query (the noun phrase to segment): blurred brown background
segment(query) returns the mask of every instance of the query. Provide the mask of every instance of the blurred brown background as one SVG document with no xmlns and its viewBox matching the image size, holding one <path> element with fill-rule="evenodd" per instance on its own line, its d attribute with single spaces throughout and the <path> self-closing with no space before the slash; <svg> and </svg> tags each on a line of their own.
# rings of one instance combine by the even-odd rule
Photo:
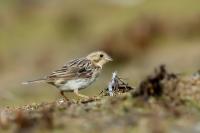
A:
<svg viewBox="0 0 200 133">
<path fill-rule="evenodd" d="M 44 84 L 25 86 L 21 85 L 22 81 L 41 77 L 60 67 L 67 61 L 74 58 L 84 56 L 95 50 L 104 50 L 110 54 L 114 58 L 114 62 L 106 66 L 98 81 L 82 92 L 86 95 L 97 95 L 100 91 L 106 87 L 113 71 L 117 70 L 120 76 L 127 80 L 131 85 L 137 85 L 144 76 L 153 70 L 154 67 L 160 64 L 166 64 L 170 70 L 180 73 L 190 74 L 199 69 L 200 67 L 200 1 L 194 0 L 170 0 L 166 1 L 156 0 L 57 0 L 9 0 L 0 2 L 0 101 L 0 105 L 3 106 L 9 105 L 14 106 L 32 103 L 33 102 L 52 101 L 60 97 L 57 89 L 51 86 Z M 72 93 L 67 96 L 74 97 Z"/>
</svg>

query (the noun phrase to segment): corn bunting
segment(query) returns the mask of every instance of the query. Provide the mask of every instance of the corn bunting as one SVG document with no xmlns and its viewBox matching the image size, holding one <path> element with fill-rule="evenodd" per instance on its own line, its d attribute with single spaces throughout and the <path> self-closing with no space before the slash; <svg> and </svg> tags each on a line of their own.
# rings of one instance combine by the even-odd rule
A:
<svg viewBox="0 0 200 133">
<path fill-rule="evenodd" d="M 79 90 L 87 87 L 93 83 L 99 75 L 101 72 L 103 65 L 110 61 L 112 61 L 112 59 L 109 55 L 102 51 L 98 51 L 90 54 L 85 57 L 72 60 L 66 63 L 62 68 L 55 71 L 48 75 L 43 78 L 38 79 L 36 80 L 24 82 L 23 84 L 38 83 L 44 82 L 52 85 L 59 89 L 62 96 L 67 99 L 65 95 L 64 96 L 64 92 L 73 92 L 78 96 L 84 98 L 89 98 L 89 97 L 79 93 Z"/>
</svg>

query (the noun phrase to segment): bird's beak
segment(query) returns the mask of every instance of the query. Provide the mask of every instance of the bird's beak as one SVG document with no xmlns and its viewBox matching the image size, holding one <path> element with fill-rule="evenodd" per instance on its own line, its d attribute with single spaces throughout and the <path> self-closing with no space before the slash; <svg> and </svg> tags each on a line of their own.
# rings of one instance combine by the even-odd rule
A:
<svg viewBox="0 0 200 133">
<path fill-rule="evenodd" d="M 109 61 L 113 61 L 113 59 L 112 58 L 108 56 L 107 58 L 106 56 L 106 60 Z"/>
</svg>

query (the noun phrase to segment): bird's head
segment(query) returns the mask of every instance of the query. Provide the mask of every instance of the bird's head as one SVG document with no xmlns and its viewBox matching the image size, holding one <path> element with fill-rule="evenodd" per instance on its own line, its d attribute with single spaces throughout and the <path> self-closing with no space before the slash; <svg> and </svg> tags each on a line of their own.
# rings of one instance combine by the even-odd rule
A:
<svg viewBox="0 0 200 133">
<path fill-rule="evenodd" d="M 90 60 L 95 64 L 93 65 L 99 66 L 100 68 L 104 67 L 102 66 L 108 62 L 113 61 L 113 59 L 106 53 L 102 51 L 96 51 L 98 52 L 94 52 L 88 55 L 86 58 Z"/>
</svg>

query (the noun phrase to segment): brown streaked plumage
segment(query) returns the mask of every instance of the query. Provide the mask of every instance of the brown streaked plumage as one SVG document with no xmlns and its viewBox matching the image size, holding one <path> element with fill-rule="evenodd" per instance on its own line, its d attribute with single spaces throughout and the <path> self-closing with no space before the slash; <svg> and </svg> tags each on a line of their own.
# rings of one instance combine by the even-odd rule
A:
<svg viewBox="0 0 200 133">
<path fill-rule="evenodd" d="M 105 64 L 110 61 L 112 61 L 112 58 L 102 51 L 96 51 L 98 52 L 94 52 L 85 57 L 77 59 L 72 60 L 66 63 L 62 68 L 55 71 L 48 75 L 43 78 L 37 80 L 29 81 L 22 83 L 25 84 L 34 83 L 45 82 L 52 85 L 56 87 L 60 90 L 61 95 L 65 97 L 66 98 L 64 95 L 64 92 L 68 91 L 72 91 L 77 95 L 81 97 L 88 98 L 88 96 L 83 95 L 78 92 L 80 89 L 83 89 L 87 87 L 94 82 L 99 75 L 104 64 Z"/>
</svg>

